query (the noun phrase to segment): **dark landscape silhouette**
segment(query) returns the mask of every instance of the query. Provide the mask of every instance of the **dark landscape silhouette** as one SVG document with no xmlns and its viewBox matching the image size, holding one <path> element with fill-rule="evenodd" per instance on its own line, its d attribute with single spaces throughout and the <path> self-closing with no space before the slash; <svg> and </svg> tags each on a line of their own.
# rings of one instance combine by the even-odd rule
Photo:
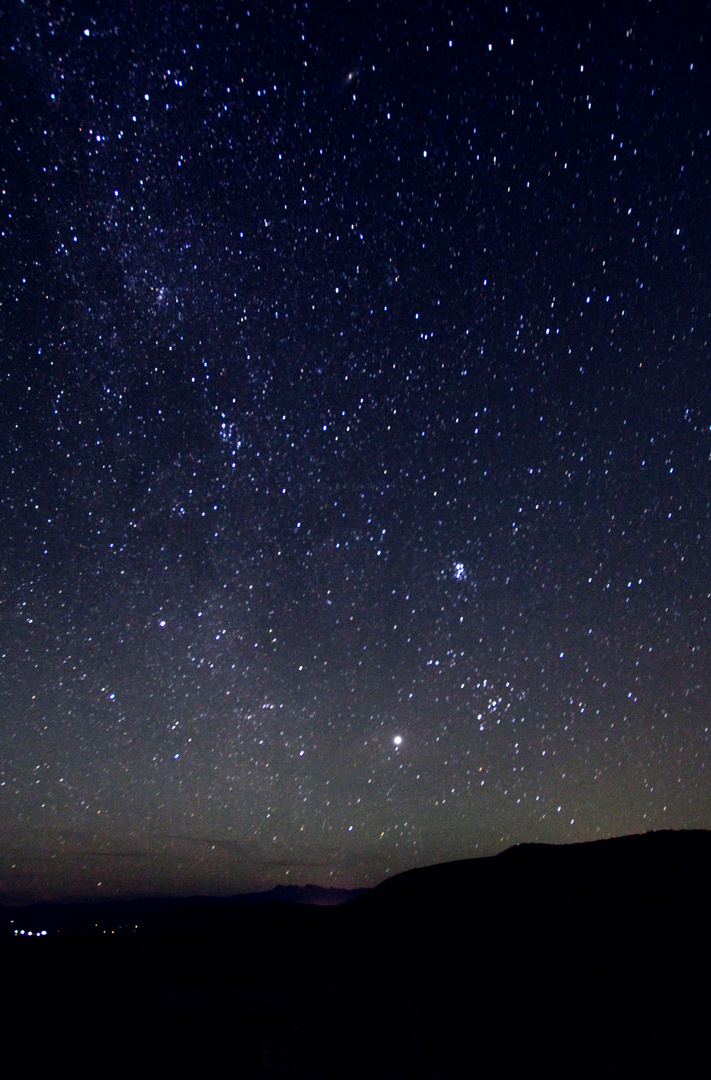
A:
<svg viewBox="0 0 711 1080">
<path fill-rule="evenodd" d="M 711 832 L 656 832 L 569 846 L 523 844 L 495 856 L 411 870 L 335 907 L 328 890 L 290 888 L 228 900 L 138 901 L 1 908 L 4 1056 L 81 1074 L 89 1063 L 110 1061 L 135 1075 L 224 1075 L 249 1078 L 440 1078 L 693 1076 L 706 1055 L 711 951 Z"/>
</svg>

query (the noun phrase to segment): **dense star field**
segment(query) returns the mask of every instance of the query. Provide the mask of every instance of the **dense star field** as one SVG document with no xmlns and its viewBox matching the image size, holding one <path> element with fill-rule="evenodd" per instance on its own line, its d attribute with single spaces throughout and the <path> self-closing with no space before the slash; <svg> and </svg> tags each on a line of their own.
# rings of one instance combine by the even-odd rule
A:
<svg viewBox="0 0 711 1080">
<path fill-rule="evenodd" d="M 366 886 L 407 867 L 495 852 L 519 841 L 567 842 L 660 828 L 710 827 L 709 752 L 711 131 L 708 10 L 663 3 L 591 4 L 582 16 L 559 4 L 261 3 L 69 3 L 9 0 L 0 23 L 0 463 L 0 899 L 233 892 L 284 882 Z"/>
</svg>

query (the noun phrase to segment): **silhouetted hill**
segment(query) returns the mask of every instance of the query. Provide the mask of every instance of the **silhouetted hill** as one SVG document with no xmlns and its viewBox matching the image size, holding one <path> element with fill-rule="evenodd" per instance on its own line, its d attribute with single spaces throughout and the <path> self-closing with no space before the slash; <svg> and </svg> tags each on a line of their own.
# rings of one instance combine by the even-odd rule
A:
<svg viewBox="0 0 711 1080">
<path fill-rule="evenodd" d="M 74 1034 L 80 1021 L 88 1061 L 122 1031 L 132 1031 L 132 1041 L 115 1045 L 122 1068 L 178 1072 L 223 1068 L 227 1059 L 235 1076 L 354 1080 L 367 1075 L 438 1080 L 547 1077 L 581 1079 L 692 1076 L 698 1056 L 705 1052 L 709 1007 L 711 833 L 700 831 L 650 834 L 569 846 L 522 845 L 492 857 L 412 870 L 387 881 L 346 905 L 322 908 L 274 899 L 264 904 L 201 900 L 145 907 L 142 928 L 134 934 L 56 934 L 43 939 L 5 941 L 2 951 L 4 1000 L 0 1005 L 15 1049 L 32 1036 L 40 1009 L 53 1063 L 78 1061 Z M 150 1050 L 135 1059 L 135 1047 L 145 1044 Z"/>
<path fill-rule="evenodd" d="M 659 948 L 678 948 L 680 936 L 698 938 L 706 934 L 706 915 L 711 897 L 711 833 L 703 831 L 653 833 L 564 846 L 526 844 L 509 849 L 495 857 L 462 861 L 408 871 L 384 882 L 356 901 L 356 908 L 383 933 L 449 936 L 468 930 L 460 948 L 467 949 L 473 927 L 487 927 L 487 933 L 477 936 L 476 949 L 504 950 L 513 939 L 530 950 L 545 939 L 545 950 L 560 947 L 599 952 L 614 938 L 619 960 L 631 949 L 633 939 L 641 944 L 647 936 Z"/>
<path fill-rule="evenodd" d="M 520 844 L 492 857 L 458 861 L 410 870 L 382 882 L 360 901 L 361 906 L 376 905 L 380 907 L 435 901 L 439 895 L 450 906 L 475 902 L 514 883 L 531 891 L 532 897 L 557 895 L 580 896 L 588 889 L 621 888 L 638 896 L 653 890 L 664 892 L 695 887 L 708 882 L 711 832 L 704 830 L 684 831 L 662 831 L 569 845 Z"/>
<path fill-rule="evenodd" d="M 678 1069 L 705 1028 L 704 1011 L 711 1004 L 707 974 L 711 957 L 711 833 L 703 831 L 653 833 L 569 846 L 521 845 L 492 857 L 411 870 L 385 882 L 354 903 L 347 916 L 368 930 L 372 954 L 387 954 L 398 985 L 411 1004 L 413 1030 L 434 1020 L 451 1045 L 460 1042 L 456 1068 L 466 1075 L 466 1040 L 453 1032 L 477 1029 L 471 1043 L 481 1050 L 496 1032 L 500 1039 L 483 1075 L 530 1075 L 532 1061 L 545 1061 L 541 1075 L 656 1076 L 658 1067 Z M 565 1057 L 586 1059 L 566 1073 Z M 418 1008 L 427 999 L 426 1017 Z"/>
</svg>

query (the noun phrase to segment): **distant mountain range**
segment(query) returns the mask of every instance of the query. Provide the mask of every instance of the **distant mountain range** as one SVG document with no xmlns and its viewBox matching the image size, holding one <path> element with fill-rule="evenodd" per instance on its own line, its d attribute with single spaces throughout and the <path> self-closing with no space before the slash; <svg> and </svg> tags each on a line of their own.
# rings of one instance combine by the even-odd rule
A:
<svg viewBox="0 0 711 1080">
<path fill-rule="evenodd" d="M 177 928 L 178 923 L 197 932 L 208 930 L 216 924 L 223 931 L 232 911 L 246 907 L 282 904 L 332 907 L 353 901 L 369 890 L 362 889 L 347 890 L 308 884 L 304 886 L 276 886 L 270 890 L 220 898 L 206 897 L 127 900 L 79 903 L 75 902 L 46 902 L 22 906 L 0 906 L 0 936 L 15 937 L 23 931 L 25 935 L 34 936 L 45 931 L 45 936 L 58 932 L 95 935 L 99 933 L 158 933 Z"/>
<path fill-rule="evenodd" d="M 269 891 L 244 894 L 232 898 L 233 903 L 262 903 L 279 901 L 320 906 L 333 906 L 350 902 L 370 890 L 364 889 L 341 889 L 308 884 L 304 886 L 276 886 Z"/>
</svg>

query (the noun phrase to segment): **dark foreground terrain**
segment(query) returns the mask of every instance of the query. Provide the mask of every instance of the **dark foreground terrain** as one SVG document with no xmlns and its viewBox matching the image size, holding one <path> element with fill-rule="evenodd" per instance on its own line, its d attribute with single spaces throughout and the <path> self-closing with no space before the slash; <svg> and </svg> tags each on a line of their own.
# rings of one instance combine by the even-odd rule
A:
<svg viewBox="0 0 711 1080">
<path fill-rule="evenodd" d="M 494 857 L 410 871 L 339 907 L 311 906 L 285 901 L 257 904 L 215 901 L 1 909 L 1 1056 L 11 1076 L 24 1066 L 28 1074 L 83 1075 L 129 1071 L 132 1075 L 261 1077 L 348 1080 L 352 1078 L 571 1078 L 693 1077 L 707 1074 L 711 1005 L 711 832 L 658 833 L 571 846 L 522 845 Z M 34 935 L 14 935 L 20 924 Z"/>
</svg>

